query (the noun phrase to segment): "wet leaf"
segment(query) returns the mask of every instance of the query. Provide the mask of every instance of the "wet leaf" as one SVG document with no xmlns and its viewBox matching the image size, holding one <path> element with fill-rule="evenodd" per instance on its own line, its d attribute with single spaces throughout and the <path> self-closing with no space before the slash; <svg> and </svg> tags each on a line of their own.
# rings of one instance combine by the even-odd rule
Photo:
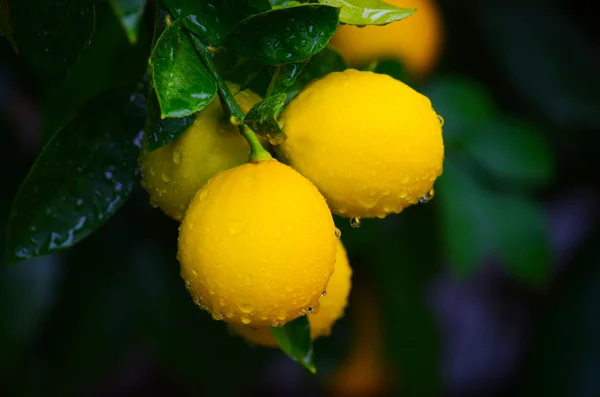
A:
<svg viewBox="0 0 600 397">
<path fill-rule="evenodd" d="M 285 134 L 281 128 L 277 120 L 277 116 L 285 102 L 286 98 L 286 93 L 280 93 L 280 94 L 266 98 L 252 107 L 244 119 L 244 123 L 257 134 L 267 139 L 273 145 L 281 144 L 286 138 Z"/>
<path fill-rule="evenodd" d="M 47 93 L 56 93 L 62 85 L 70 70 L 77 62 L 81 54 L 90 43 L 95 25 L 95 9 L 93 0 L 31 0 L 27 1 L 15 1 L 11 3 L 11 20 L 14 30 L 14 38 L 19 48 L 19 52 L 35 76 L 43 83 Z"/>
<path fill-rule="evenodd" d="M 523 196 L 509 195 L 496 195 L 493 199 L 495 209 L 491 222 L 496 231 L 494 240 L 497 246 L 498 254 L 507 268 L 519 281 L 534 286 L 541 286 L 547 281 L 550 268 L 549 264 L 550 256 L 546 222 L 541 208 L 532 201 Z"/>
<path fill-rule="evenodd" d="M 184 33 L 180 20 L 176 20 L 165 30 L 156 43 L 150 61 L 153 72 L 153 82 L 161 109 L 161 117 L 182 117 L 190 115 L 202 109 L 215 98 L 217 86 L 197 55 L 192 45 Z"/>
<path fill-rule="evenodd" d="M 309 82 L 322 77 L 332 72 L 341 71 L 346 70 L 346 66 L 340 55 L 334 50 L 330 48 L 326 48 L 313 56 L 302 70 L 302 71 L 293 84 L 286 90 L 287 96 L 286 103 L 292 100 Z"/>
<path fill-rule="evenodd" d="M 137 40 L 140 22 L 142 17 L 146 0 L 110 0 L 110 3 L 116 15 L 119 19 L 127 36 L 130 43 L 134 44 Z"/>
<path fill-rule="evenodd" d="M 496 119 L 480 125 L 478 133 L 473 135 L 467 146 L 469 152 L 483 167 L 496 176 L 506 181 L 519 183 L 524 186 L 539 186 L 549 182 L 553 174 L 553 162 L 549 142 L 532 124 L 510 120 L 500 120 Z"/>
<path fill-rule="evenodd" d="M 312 373 L 316 373 L 316 369 L 313 363 L 312 350 L 312 342 L 310 334 L 310 325 L 305 315 L 287 323 L 282 327 L 270 327 L 271 331 L 278 343 L 282 351 L 295 361 L 302 365 Z"/>
<path fill-rule="evenodd" d="M 323 49 L 337 29 L 339 9 L 331 6 L 312 4 L 307 4 L 293 7 L 276 9 L 252 16 L 239 23 L 227 37 L 225 44 L 228 49 L 239 55 L 264 64 L 277 65 L 303 61 Z"/>
<path fill-rule="evenodd" d="M 195 119 L 195 115 L 191 115 L 180 118 L 167 118 L 161 119 L 160 107 L 154 89 L 150 88 L 148 95 L 148 109 L 146 117 L 146 125 L 145 129 L 146 133 L 145 150 L 150 152 L 159 148 L 172 142 L 188 128 L 192 124 Z"/>
<path fill-rule="evenodd" d="M 268 89 L 268 96 L 284 93 L 292 86 L 310 60 L 310 58 L 302 62 L 292 63 L 280 66 L 272 67 L 274 73 L 272 77 L 270 85 Z"/>
<path fill-rule="evenodd" d="M 356 25 L 384 25 L 392 22 L 401 20 L 415 13 L 416 9 L 401 8 L 379 0 L 319 0 L 319 3 L 337 7 L 341 7 L 339 17 L 341 23 Z"/>
<path fill-rule="evenodd" d="M 165 0 L 164 2 L 174 15 L 178 17 L 186 20 L 186 26 L 202 36 L 207 41 L 211 44 L 217 46 L 222 46 L 227 35 L 236 24 L 250 15 L 267 11 L 271 8 L 268 0 Z"/>
<path fill-rule="evenodd" d="M 139 150 L 145 110 L 142 94 L 131 94 L 131 89 L 108 92 L 87 103 L 73 120 L 55 134 L 45 146 L 20 188 L 13 204 L 8 225 L 7 248 L 7 260 L 9 264 L 59 251 L 74 245 L 97 229 L 116 212 L 127 198 L 136 182 L 137 158 Z"/>
</svg>

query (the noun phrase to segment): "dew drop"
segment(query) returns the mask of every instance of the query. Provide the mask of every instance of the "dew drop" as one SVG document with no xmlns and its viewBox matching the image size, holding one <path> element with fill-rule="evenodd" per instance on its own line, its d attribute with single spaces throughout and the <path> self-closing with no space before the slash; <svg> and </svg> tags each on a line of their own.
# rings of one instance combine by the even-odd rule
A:
<svg viewBox="0 0 600 397">
<path fill-rule="evenodd" d="M 444 124 L 444 119 L 441 115 L 437 115 L 437 118 L 441 126 L 445 125 Z"/>
<path fill-rule="evenodd" d="M 241 322 L 246 325 L 251 323 L 251 319 L 247 317 L 241 317 Z"/>
<path fill-rule="evenodd" d="M 328 291 L 324 290 L 323 291 L 321 295 L 322 297 L 326 296 L 327 292 Z"/>
<path fill-rule="evenodd" d="M 432 188 L 427 194 L 419 199 L 419 203 L 422 204 L 429 202 L 434 196 L 434 191 Z"/>
<path fill-rule="evenodd" d="M 172 159 L 175 164 L 180 164 L 181 160 L 181 148 L 177 147 L 173 152 Z"/>
<path fill-rule="evenodd" d="M 314 313 L 313 312 L 313 308 L 311 307 L 309 307 L 308 312 L 310 314 Z"/>
<path fill-rule="evenodd" d="M 246 223 L 242 220 L 234 220 L 230 222 L 229 227 L 229 233 L 234 234 L 239 234 L 243 229 Z"/>
<path fill-rule="evenodd" d="M 162 180 L 166 183 L 168 183 L 170 180 L 169 176 L 166 173 L 162 172 L 161 175 Z"/>
<path fill-rule="evenodd" d="M 341 236 L 341 232 L 336 226 L 335 231 L 335 235 L 336 239 L 339 239 Z"/>
<path fill-rule="evenodd" d="M 356 229 L 360 227 L 361 221 L 360 217 L 352 217 L 350 220 L 350 225 L 351 227 Z"/>
<path fill-rule="evenodd" d="M 233 317 L 233 313 L 231 312 L 227 312 L 226 315 L 227 318 L 231 319 Z"/>
<path fill-rule="evenodd" d="M 187 281 L 186 283 L 186 287 L 189 291 L 191 289 L 191 285 L 190 281 Z"/>
<path fill-rule="evenodd" d="M 194 277 L 197 277 L 198 276 L 198 272 L 194 269 L 192 269 L 192 273 Z"/>
<path fill-rule="evenodd" d="M 199 200 L 202 201 L 203 201 L 209 196 L 210 192 L 208 189 L 204 189 L 200 191 Z"/>
<path fill-rule="evenodd" d="M 242 304 L 239 306 L 241 311 L 248 314 L 254 311 L 254 307 L 252 305 L 246 304 Z"/>
<path fill-rule="evenodd" d="M 223 314 L 220 312 L 214 312 L 216 313 L 212 313 L 212 318 L 215 320 L 222 320 L 223 318 Z"/>
</svg>

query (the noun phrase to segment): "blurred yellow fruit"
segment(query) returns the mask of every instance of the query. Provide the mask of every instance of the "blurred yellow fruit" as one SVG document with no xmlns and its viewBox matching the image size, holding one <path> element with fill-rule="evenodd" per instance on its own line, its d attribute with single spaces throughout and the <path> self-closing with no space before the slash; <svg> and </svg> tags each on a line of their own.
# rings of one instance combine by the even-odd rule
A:
<svg viewBox="0 0 600 397">
<path fill-rule="evenodd" d="M 151 205 L 160 207 L 166 214 L 179 221 L 183 218 L 186 209 L 193 195 L 216 173 L 247 162 L 249 157 L 250 147 L 236 126 L 232 125 L 224 113 L 218 97 L 198 113 L 193 124 L 172 143 L 150 152 L 143 149 L 140 158 L 140 163 L 143 177 L 142 184 L 149 193 Z M 235 98 L 245 114 L 255 104 L 261 100 L 259 96 L 248 90 L 236 93 Z M 234 85 L 229 86 L 236 90 Z"/>
<path fill-rule="evenodd" d="M 329 376 L 325 383 L 329 395 L 335 397 L 381 397 L 388 396 L 395 382 L 393 372 L 390 367 L 386 364 L 383 343 L 383 320 L 380 305 L 374 291 L 371 286 L 360 284 L 355 289 L 350 307 L 352 314 L 352 327 L 353 335 L 351 348 L 346 358 L 340 367 Z"/>
<path fill-rule="evenodd" d="M 261 327 L 282 325 L 306 313 L 311 307 L 315 307 L 333 272 L 336 252 L 335 228 L 331 214 L 323 197 L 312 183 L 290 167 L 273 160 L 257 163 L 248 163 L 219 173 L 200 189 L 192 200 L 180 227 L 178 256 L 181 266 L 181 274 L 195 302 L 212 314 L 213 318 L 231 323 Z"/>
<path fill-rule="evenodd" d="M 312 339 L 316 339 L 317 337 L 329 335 L 332 327 L 337 320 L 343 316 L 346 306 L 351 287 L 351 282 L 352 270 L 349 264 L 346 252 L 344 247 L 340 240 L 338 240 L 336 252 L 336 256 L 335 269 L 327 285 L 326 295 L 322 297 L 319 302 L 319 309 L 313 313 L 307 314 L 309 322 L 311 326 L 311 335 Z M 233 332 L 237 333 L 250 342 L 258 345 L 272 347 L 277 347 L 278 345 L 271 333 L 269 328 L 254 328 L 251 326 L 244 326 L 236 325 L 231 327 Z"/>
<path fill-rule="evenodd" d="M 444 153 L 441 120 L 432 107 L 430 100 L 405 84 L 386 75 L 349 69 L 343 72 L 334 72 L 307 86 L 288 106 L 282 115 L 283 125 L 287 138 L 281 145 L 281 149 L 289 164 L 313 182 L 323 194 L 333 212 L 346 217 L 382 218 L 391 213 L 398 213 L 408 206 L 431 197 L 434 181 L 442 172 Z"/>
<path fill-rule="evenodd" d="M 422 76 L 428 74 L 434 67 L 439 57 L 442 45 L 443 23 L 441 15 L 435 0 L 388 0 L 387 3 L 403 8 L 416 8 L 417 10 L 414 14 L 402 20 L 394 22 L 384 26 L 369 26 L 361 28 L 351 25 L 344 25 L 340 26 L 330 42 L 331 46 L 339 51 L 343 58 L 352 66 L 363 66 L 374 60 L 393 59 L 400 61 L 411 75 Z"/>
</svg>

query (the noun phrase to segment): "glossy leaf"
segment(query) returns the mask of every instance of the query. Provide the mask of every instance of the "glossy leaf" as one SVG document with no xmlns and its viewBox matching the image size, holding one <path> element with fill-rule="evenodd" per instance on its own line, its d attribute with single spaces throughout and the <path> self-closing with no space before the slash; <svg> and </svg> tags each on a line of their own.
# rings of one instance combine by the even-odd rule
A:
<svg viewBox="0 0 600 397">
<path fill-rule="evenodd" d="M 541 133 L 533 126 L 529 124 L 515 121 L 494 120 L 481 125 L 478 133 L 473 135 L 467 146 L 469 153 L 484 167 L 490 172 L 501 179 L 519 183 L 524 186 L 543 185 L 551 179 L 553 172 L 553 163 L 549 143 Z"/>
<path fill-rule="evenodd" d="M 268 96 L 284 93 L 292 86 L 310 60 L 310 58 L 302 62 L 286 64 L 281 66 L 273 67 L 274 71 L 268 90 Z"/>
<path fill-rule="evenodd" d="M 338 26 L 338 19 L 339 9 L 331 6 L 312 4 L 308 4 L 293 7 L 276 9 L 252 16 L 239 23 L 229 35 L 225 43 L 227 48 L 239 55 L 264 64 L 277 65 L 302 61 L 317 53 L 326 46 Z"/>
<path fill-rule="evenodd" d="M 116 15 L 119 19 L 127 36 L 130 43 L 134 44 L 137 40 L 140 22 L 142 17 L 146 0 L 109 0 L 112 7 Z"/>
<path fill-rule="evenodd" d="M 287 323 L 282 327 L 270 327 L 271 331 L 278 343 L 282 351 L 295 361 L 307 369 L 312 373 L 316 373 L 316 369 L 313 363 L 312 350 L 312 342 L 310 332 L 310 325 L 306 316 L 302 316 L 292 321 Z"/>
<path fill-rule="evenodd" d="M 20 188 L 13 205 L 9 219 L 7 242 L 7 262 L 12 263 L 56 252 L 74 245 L 98 228 L 117 211 L 129 195 L 136 182 L 137 159 L 139 151 L 145 104 L 140 94 L 131 95 L 129 91 L 110 91 L 87 103 L 75 118 L 53 136 L 43 149 Z"/>
<path fill-rule="evenodd" d="M 239 22 L 252 14 L 256 14 L 267 11 L 271 8 L 268 0 L 163 0 L 174 15 L 185 20 L 185 25 L 200 35 L 211 44 L 217 46 L 223 45 L 225 39 L 230 30 Z"/>
<path fill-rule="evenodd" d="M 15 1 L 11 3 L 11 20 L 14 30 L 14 38 L 19 48 L 19 52 L 37 78 L 44 84 L 48 93 L 56 93 L 67 76 L 71 68 L 75 65 L 84 49 L 89 45 L 94 31 L 95 23 L 95 9 L 93 0 L 30 0 L 28 1 Z"/>
<path fill-rule="evenodd" d="M 494 196 L 493 202 L 495 210 L 492 214 L 491 224 L 496 230 L 494 241 L 496 242 L 498 254 L 509 271 L 522 282 L 536 286 L 542 285 L 547 281 L 549 270 L 549 262 L 550 256 L 546 224 L 543 212 L 540 207 L 530 200 L 523 196 L 509 195 Z"/>
<path fill-rule="evenodd" d="M 17 51 L 17 46 L 15 42 L 13 37 L 12 28 L 10 24 L 9 16 L 8 7 L 7 3 L 0 1 L 0 35 L 6 38 L 9 42 L 15 51 Z"/>
<path fill-rule="evenodd" d="M 340 12 L 339 19 L 341 23 L 356 25 L 384 25 L 392 22 L 401 20 L 414 14 L 417 9 L 400 8 L 383 1 L 377 0 L 319 0 L 319 3 L 333 6 L 340 7 Z"/>
<path fill-rule="evenodd" d="M 59 96 L 47 98 L 43 105 L 43 127 L 44 141 L 46 141 L 75 114 L 76 110 L 86 101 L 104 91 L 114 88 L 137 84 L 143 77 L 148 65 L 148 58 L 150 51 L 150 40 L 146 31 L 142 30 L 135 45 L 131 45 L 123 32 L 121 24 L 108 4 L 99 4 L 96 8 L 96 27 L 93 40 L 89 47 L 82 53 L 80 59 L 70 72 L 62 88 Z"/>
<path fill-rule="evenodd" d="M 489 192 L 480 185 L 459 165 L 451 158 L 447 158 L 444 165 L 444 172 L 436 182 L 436 189 L 435 202 L 439 204 L 441 224 L 441 235 L 445 257 L 454 273 L 460 276 L 471 276 L 491 251 L 494 234 L 493 218 L 495 209 Z"/>
<path fill-rule="evenodd" d="M 260 136 L 264 137 L 273 145 L 280 144 L 287 138 L 277 120 L 277 116 L 285 102 L 286 98 L 285 92 L 280 94 L 266 98 L 252 107 L 244 119 L 244 123 Z"/>
<path fill-rule="evenodd" d="M 153 72 L 153 80 L 161 110 L 161 117 L 182 117 L 190 115 L 202 109 L 215 98 L 217 86 L 197 55 L 192 45 L 186 36 L 181 25 L 181 21 L 177 20 L 162 33 L 155 46 L 150 61 Z"/>
<path fill-rule="evenodd" d="M 342 71 L 346 69 L 346 65 L 340 55 L 335 50 L 328 48 L 326 48 L 321 51 L 312 57 L 305 67 L 302 69 L 302 73 L 298 76 L 295 82 L 286 90 L 287 96 L 286 102 L 291 101 L 309 82 L 322 77 L 330 73 L 338 71 Z"/>
<path fill-rule="evenodd" d="M 159 148 L 172 142 L 188 128 L 192 124 L 195 119 L 195 115 L 191 115 L 180 118 L 167 118 L 161 119 L 160 108 L 156 94 L 151 87 L 148 96 L 148 109 L 146 117 L 145 138 L 145 150 L 150 152 Z"/>
</svg>

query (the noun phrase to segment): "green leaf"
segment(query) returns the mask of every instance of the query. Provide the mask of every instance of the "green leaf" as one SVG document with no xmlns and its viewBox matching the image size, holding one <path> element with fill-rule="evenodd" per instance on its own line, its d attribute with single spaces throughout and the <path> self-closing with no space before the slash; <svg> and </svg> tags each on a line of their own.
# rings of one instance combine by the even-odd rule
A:
<svg viewBox="0 0 600 397">
<path fill-rule="evenodd" d="M 491 250 L 494 234 L 494 214 L 495 208 L 491 198 L 491 194 L 480 185 L 451 158 L 447 158 L 444 164 L 444 171 L 441 177 L 436 182 L 436 201 L 439 205 L 441 224 L 441 232 L 443 248 L 452 270 L 459 276 L 469 276 L 473 274 Z"/>
<path fill-rule="evenodd" d="M 306 316 L 302 316 L 292 321 L 287 323 L 282 327 L 270 327 L 271 331 L 278 343 L 282 351 L 295 361 L 314 374 L 317 372 L 313 362 L 312 342 L 310 332 L 310 325 Z"/>
<path fill-rule="evenodd" d="M 496 229 L 495 241 L 497 245 L 498 253 L 510 272 L 522 282 L 535 286 L 543 285 L 548 280 L 550 254 L 549 250 L 548 237 L 546 233 L 547 227 L 543 213 L 540 206 L 523 196 L 509 195 L 494 196 L 493 202 L 495 209 L 493 213 L 493 219 L 490 220 Z"/>
<path fill-rule="evenodd" d="M 436 113 L 443 117 L 445 121 L 443 128 L 444 140 L 445 145 L 453 145 L 458 144 L 462 146 L 467 145 L 469 141 L 481 133 L 482 124 L 487 124 L 499 118 L 494 102 L 486 89 L 475 81 L 466 77 L 456 76 L 445 76 L 435 80 L 425 88 L 423 92 L 431 101 Z"/>
<path fill-rule="evenodd" d="M 281 93 L 274 96 L 269 97 L 254 105 L 247 114 L 244 120 L 244 124 L 246 125 L 259 135 L 267 139 L 271 144 L 276 145 L 280 144 L 287 138 L 277 120 L 277 116 L 286 100 L 286 93 Z"/>
<path fill-rule="evenodd" d="M 47 93 L 54 93 L 58 91 L 71 69 L 79 59 L 80 55 L 90 43 L 95 25 L 95 9 L 93 0 L 31 0 L 27 1 L 12 1 L 11 6 L 11 19 L 14 30 L 14 38 L 18 45 L 20 54 L 34 74 L 46 89 Z"/>
<path fill-rule="evenodd" d="M 145 30 L 141 31 L 136 44 L 132 46 L 125 36 L 119 21 L 108 4 L 101 4 L 96 7 L 96 28 L 92 42 L 88 48 L 82 53 L 80 59 L 70 72 L 68 77 L 64 84 L 58 97 L 53 96 L 47 99 L 43 106 L 43 126 L 45 141 L 49 138 L 72 117 L 77 109 L 86 101 L 104 91 L 114 88 L 137 84 L 142 79 L 147 68 L 150 49 L 150 40 Z"/>
<path fill-rule="evenodd" d="M 382 1 L 376 0 L 319 0 L 319 3 L 342 8 L 338 17 L 341 23 L 356 25 L 384 25 L 392 22 L 401 20 L 415 13 L 416 9 L 400 8 Z"/>
<path fill-rule="evenodd" d="M 11 29 L 8 13 L 8 6 L 4 2 L 0 2 L 0 35 L 6 38 L 15 51 L 17 51 L 17 46 L 12 33 L 12 27 Z"/>
<path fill-rule="evenodd" d="M 239 57 L 228 51 L 221 51 L 213 54 L 213 60 L 219 73 L 226 81 L 235 83 L 240 85 L 240 90 L 245 90 L 259 74 L 268 67 L 244 58 Z"/>
<path fill-rule="evenodd" d="M 180 18 L 185 19 L 187 27 L 199 34 L 211 44 L 217 46 L 223 45 L 226 37 L 229 32 L 237 23 L 251 15 L 267 11 L 271 8 L 268 0 L 165 0 L 164 2 L 174 15 Z"/>
<path fill-rule="evenodd" d="M 145 149 L 149 152 L 153 151 L 172 142 L 188 128 L 192 124 L 195 119 L 195 115 L 191 115 L 180 118 L 169 118 L 161 119 L 160 108 L 154 89 L 149 88 L 148 99 L 148 109 L 146 117 L 145 138 Z"/>
<path fill-rule="evenodd" d="M 274 71 L 271 82 L 268 89 L 268 96 L 284 93 L 292 86 L 307 64 L 310 60 L 310 58 L 300 62 L 287 64 L 285 65 L 272 67 Z"/>
<path fill-rule="evenodd" d="M 291 101 L 309 82 L 322 77 L 330 73 L 338 71 L 342 71 L 346 69 L 346 65 L 341 57 L 335 50 L 326 47 L 326 48 L 314 55 L 303 69 L 301 74 L 297 78 L 293 85 L 286 90 L 287 96 L 286 102 Z"/>
<path fill-rule="evenodd" d="M 140 22 L 144 11 L 146 0 L 109 0 L 112 7 L 116 15 L 119 19 L 127 36 L 130 43 L 134 44 L 137 40 Z"/>
<path fill-rule="evenodd" d="M 473 135 L 467 147 L 470 154 L 484 167 L 496 176 L 506 180 L 524 185 L 542 185 L 548 183 L 552 177 L 553 171 L 553 164 L 549 143 L 539 131 L 533 125 L 513 120 L 494 120 L 482 125 L 478 134 Z"/>
<path fill-rule="evenodd" d="M 153 80 L 161 110 L 161 117 L 182 117 L 190 115 L 202 109 L 215 98 L 217 86 L 197 55 L 192 45 L 183 31 L 181 21 L 177 20 L 162 33 L 155 46 L 150 61 L 153 72 Z"/>
<path fill-rule="evenodd" d="M 53 136 L 44 148 L 21 186 L 13 204 L 8 225 L 7 248 L 7 262 L 11 263 L 44 255 L 62 250 L 75 244 L 97 229 L 116 212 L 127 198 L 136 182 L 137 160 L 145 111 L 142 96 L 128 91 L 108 92 L 86 104 L 75 118 Z"/>
<path fill-rule="evenodd" d="M 227 48 L 239 55 L 261 63 L 272 65 L 278 65 L 302 61 L 323 49 L 337 29 L 339 9 L 331 6 L 312 4 L 307 4 L 293 7 L 276 9 L 252 16 L 239 23 L 228 36 L 225 43 Z"/>
</svg>

